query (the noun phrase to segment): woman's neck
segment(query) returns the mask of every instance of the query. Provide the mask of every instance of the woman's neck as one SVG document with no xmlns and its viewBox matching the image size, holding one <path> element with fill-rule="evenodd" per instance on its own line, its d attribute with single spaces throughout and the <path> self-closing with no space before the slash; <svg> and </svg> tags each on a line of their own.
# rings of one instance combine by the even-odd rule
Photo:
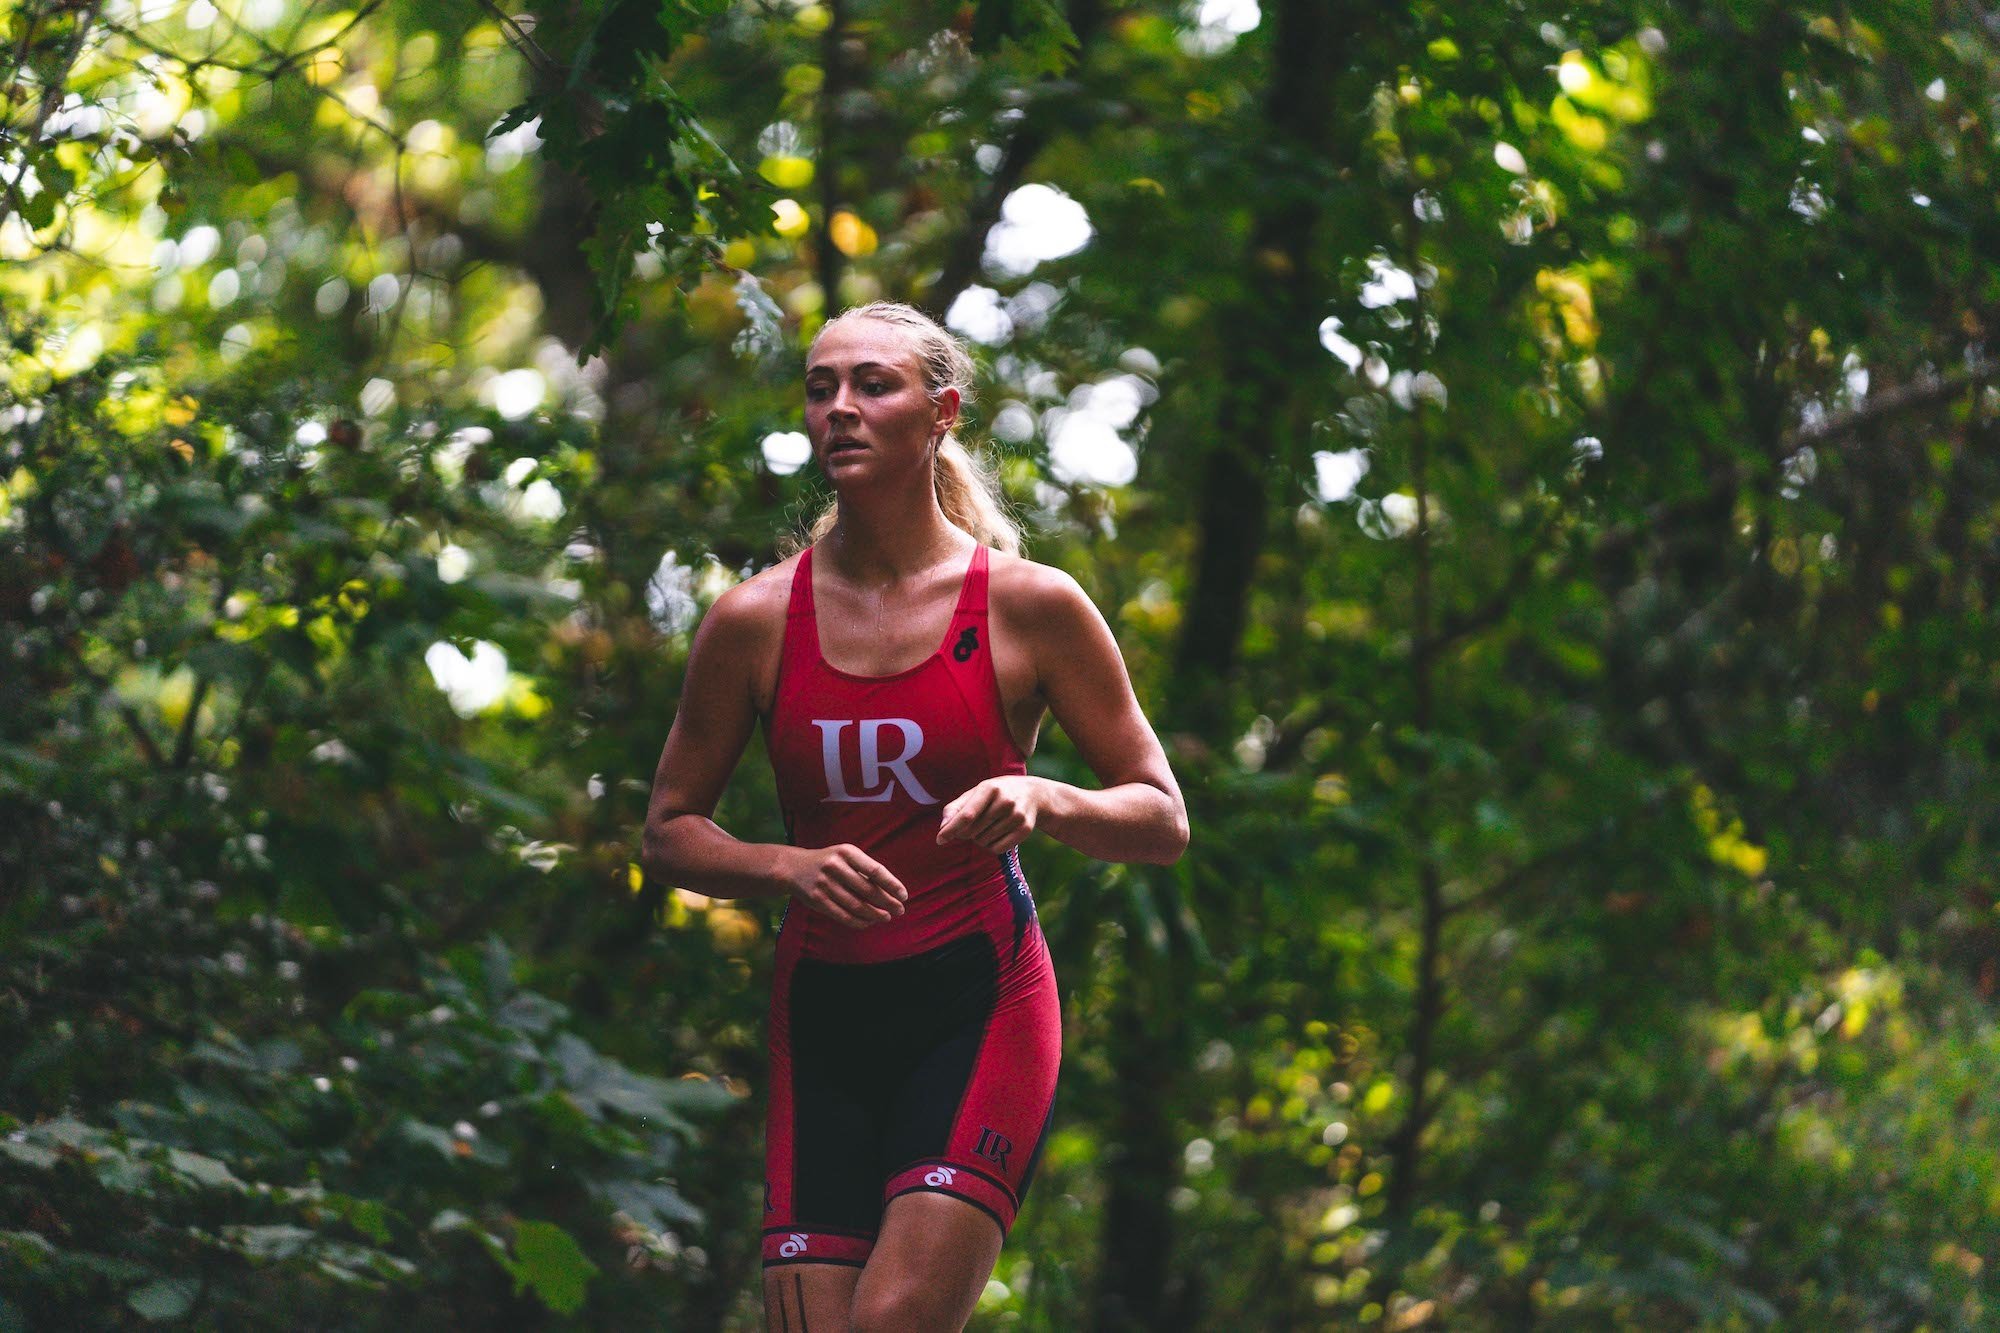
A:
<svg viewBox="0 0 2000 1333">
<path fill-rule="evenodd" d="M 846 581 L 871 585 L 889 584 L 919 575 L 968 550 L 974 539 L 947 520 L 932 494 L 924 497 L 929 503 L 874 506 L 841 498 L 834 527 L 818 545 L 821 558 L 828 560 Z"/>
</svg>

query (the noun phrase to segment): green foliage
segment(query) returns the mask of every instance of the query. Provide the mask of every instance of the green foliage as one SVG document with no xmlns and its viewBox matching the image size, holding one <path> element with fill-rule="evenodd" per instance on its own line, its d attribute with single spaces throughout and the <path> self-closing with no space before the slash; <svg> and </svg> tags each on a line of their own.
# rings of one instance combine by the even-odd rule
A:
<svg viewBox="0 0 2000 1333">
<path fill-rule="evenodd" d="M 487 8 L 399 0 L 334 15 L 279 6 L 14 8 L 0 14 L 0 663 L 0 1326 L 248 1325 L 307 1308 L 329 1325 L 754 1327 L 766 909 L 710 902 L 634 875 L 636 837 L 692 623 L 819 499 L 763 442 L 798 427 L 798 353 L 830 309 L 884 294 L 985 311 L 980 410 L 1038 557 L 1066 568 L 1105 610 L 1190 794 L 1196 844 L 1172 871 L 1100 867 L 1044 841 L 1026 854 L 1068 1003 L 1058 1127 L 978 1319 L 993 1327 L 1982 1327 L 1995 1298 L 1993 836 L 2000 485 L 1994 441 L 1993 35 L 1974 12 L 1924 6 L 1265 4 L 1253 29 L 1177 4 L 585 4 L 520 22 Z M 988 233 L 1023 184 L 1060 188 L 1092 225 L 1081 251 L 1014 264 Z M 741 838 L 782 837 L 755 755 L 717 814 Z M 1034 771 L 1093 781 L 1059 733 Z"/>
</svg>

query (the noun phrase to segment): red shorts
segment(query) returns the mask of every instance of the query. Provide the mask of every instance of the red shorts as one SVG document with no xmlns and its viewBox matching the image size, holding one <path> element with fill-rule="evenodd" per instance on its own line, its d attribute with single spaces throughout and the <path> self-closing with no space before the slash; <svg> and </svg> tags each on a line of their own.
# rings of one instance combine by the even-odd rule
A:
<svg viewBox="0 0 2000 1333">
<path fill-rule="evenodd" d="M 810 1262 L 861 1266 L 871 1251 L 887 1200 L 912 1192 L 937 1192 L 965 1200 L 990 1216 L 1005 1235 L 1027 1187 L 1048 1129 L 1061 1049 L 1060 1006 L 1049 954 L 1024 883 L 1016 871 L 970 914 L 977 928 L 907 956 L 859 963 L 803 955 L 800 930 L 781 931 L 769 1017 L 770 1087 L 766 1142 L 765 1265 Z"/>
</svg>

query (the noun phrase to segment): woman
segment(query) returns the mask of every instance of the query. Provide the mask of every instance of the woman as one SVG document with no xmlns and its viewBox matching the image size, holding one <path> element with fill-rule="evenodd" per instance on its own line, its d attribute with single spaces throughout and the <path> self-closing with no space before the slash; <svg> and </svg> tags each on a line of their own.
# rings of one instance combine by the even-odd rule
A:
<svg viewBox="0 0 2000 1333">
<path fill-rule="evenodd" d="M 1072 578 L 1017 556 L 1018 535 L 952 432 L 971 388 L 972 362 L 953 336 L 909 306 L 875 302 L 829 321 L 807 353 L 806 426 L 815 459 L 837 495 L 807 549 L 723 594 L 710 609 L 693 642 L 680 705 L 659 765 L 645 832 L 645 866 L 654 876 L 718 898 L 787 895 L 770 1012 L 771 1083 L 766 1146 L 764 1288 L 770 1330 L 962 1329 L 990 1275 L 1042 1145 L 1060 1057 L 1059 1007 L 1052 969 L 1015 848 L 1037 830 L 1099 859 L 1172 863 L 1188 842 L 1185 806 L 1159 743 L 1138 706 L 1110 629 Z M 711 820 L 724 784 L 761 719 L 790 844 L 746 844 Z M 1052 712 L 1104 786 L 1091 791 L 1025 774 L 1044 712 Z"/>
</svg>

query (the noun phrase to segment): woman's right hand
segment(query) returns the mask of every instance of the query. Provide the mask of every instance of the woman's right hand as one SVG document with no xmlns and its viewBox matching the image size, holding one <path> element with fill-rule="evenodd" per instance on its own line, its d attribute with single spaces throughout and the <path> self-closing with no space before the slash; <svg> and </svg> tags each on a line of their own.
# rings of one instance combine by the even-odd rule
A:
<svg viewBox="0 0 2000 1333">
<path fill-rule="evenodd" d="M 908 895 L 906 887 L 883 866 L 849 843 L 823 848 L 793 848 L 786 875 L 791 896 L 822 915 L 852 929 L 865 929 L 903 915 Z"/>
</svg>

